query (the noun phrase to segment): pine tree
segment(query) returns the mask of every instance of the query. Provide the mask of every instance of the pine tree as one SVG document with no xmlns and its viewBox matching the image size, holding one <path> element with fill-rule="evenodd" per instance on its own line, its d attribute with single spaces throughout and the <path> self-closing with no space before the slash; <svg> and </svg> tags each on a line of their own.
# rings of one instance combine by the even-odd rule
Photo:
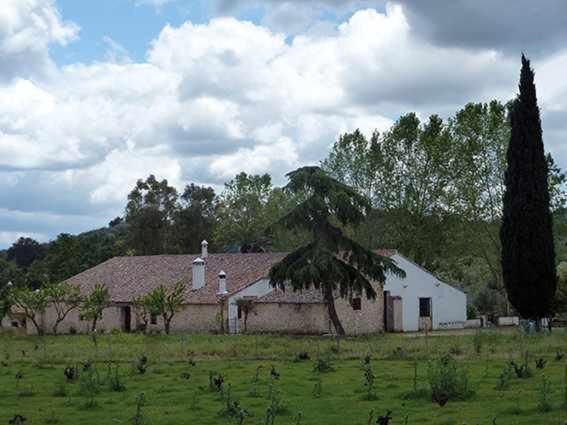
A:
<svg viewBox="0 0 567 425">
<path fill-rule="evenodd" d="M 384 282 L 388 272 L 402 277 L 406 274 L 397 266 L 394 261 L 366 249 L 354 241 L 346 237 L 338 226 L 355 226 L 361 223 L 370 208 L 370 202 L 351 188 L 330 177 L 318 167 L 312 166 L 298 169 L 286 175 L 290 180 L 284 190 L 302 197 L 303 201 L 277 222 L 291 230 L 304 230 L 311 234 L 311 242 L 290 253 L 279 263 L 271 268 L 270 277 L 272 285 L 285 291 L 287 283 L 294 291 L 312 288 L 320 289 L 327 305 L 329 316 L 338 335 L 344 335 L 345 331 L 339 319 L 335 306 L 335 296 L 346 298 L 365 294 L 368 299 L 375 299 L 377 295 L 371 281 Z"/>
<path fill-rule="evenodd" d="M 545 156 L 540 117 L 534 81 L 534 74 L 529 61 L 522 54 L 522 66 L 518 97 L 514 102 L 510 116 L 511 120 L 511 138 L 507 153 L 508 166 L 505 176 L 505 190 L 503 202 L 503 217 L 500 235 L 502 244 L 502 263 L 503 277 L 509 300 L 522 317 L 537 320 L 551 317 L 554 296 L 557 284 L 550 198 L 548 188 L 548 168 Z"/>
</svg>

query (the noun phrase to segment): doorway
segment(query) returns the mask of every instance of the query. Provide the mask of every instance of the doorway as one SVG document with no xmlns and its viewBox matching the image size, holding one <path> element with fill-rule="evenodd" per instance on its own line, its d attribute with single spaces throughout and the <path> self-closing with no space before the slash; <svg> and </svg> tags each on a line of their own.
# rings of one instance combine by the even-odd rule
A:
<svg viewBox="0 0 567 425">
<path fill-rule="evenodd" d="M 427 331 L 432 329 L 432 298 L 419 298 L 419 330 L 425 330 Z"/>
<path fill-rule="evenodd" d="M 122 331 L 126 332 L 130 332 L 131 330 L 131 307 L 129 306 L 124 306 L 122 307 L 121 308 L 121 317 L 122 319 L 121 323 Z"/>
</svg>

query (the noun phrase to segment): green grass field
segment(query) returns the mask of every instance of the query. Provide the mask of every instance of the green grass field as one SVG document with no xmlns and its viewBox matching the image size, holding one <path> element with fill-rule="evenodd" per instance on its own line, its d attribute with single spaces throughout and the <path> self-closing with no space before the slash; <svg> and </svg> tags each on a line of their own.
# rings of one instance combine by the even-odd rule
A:
<svg viewBox="0 0 567 425">
<path fill-rule="evenodd" d="M 27 418 L 25 424 L 255 424 L 273 423 L 266 419 L 269 407 L 275 411 L 274 424 L 295 425 L 368 424 L 370 412 L 374 411 L 372 424 L 389 409 L 393 412 L 390 424 L 562 424 L 567 418 L 564 402 L 566 396 L 565 373 L 567 357 L 557 361 L 556 352 L 567 352 L 567 333 L 558 329 L 552 336 L 526 336 L 514 331 L 504 333 L 486 332 L 479 335 L 414 337 L 391 335 L 342 339 L 338 345 L 336 339 L 307 337 L 189 335 L 153 336 L 119 334 L 98 336 L 95 344 L 89 336 L 29 337 L 0 336 L 0 424 L 8 424 L 17 413 Z M 449 353 L 455 358 L 460 373 L 467 371 L 468 385 L 476 394 L 464 401 L 450 401 L 443 407 L 431 401 L 429 374 L 437 359 Z M 532 377 L 521 379 L 512 374 L 503 389 L 497 389 L 502 371 L 511 359 L 520 364 L 527 351 Z M 375 377 L 374 390 L 370 397 L 365 380 L 364 358 L 371 355 L 370 365 Z M 225 381 L 222 392 L 210 387 L 210 371 L 224 376 Z M 68 382 L 64 375 L 64 368 L 77 364 L 80 371 L 80 378 Z M 321 373 L 314 370 L 317 359 L 329 359 L 334 371 Z M 141 421 L 134 423 L 137 407 L 136 399 L 143 393 L 145 402 L 141 408 Z M 140 374 L 137 365 L 142 355 L 148 358 L 146 373 Z M 311 359 L 299 361 L 295 359 L 299 352 L 307 352 Z M 537 358 L 548 360 L 544 369 L 536 369 Z M 83 371 L 82 362 L 92 361 L 91 373 Z M 111 382 L 117 369 L 120 382 L 111 389 Z M 272 366 L 280 374 L 279 379 L 271 379 Z M 548 405 L 546 409 L 541 406 L 544 399 Z"/>
</svg>

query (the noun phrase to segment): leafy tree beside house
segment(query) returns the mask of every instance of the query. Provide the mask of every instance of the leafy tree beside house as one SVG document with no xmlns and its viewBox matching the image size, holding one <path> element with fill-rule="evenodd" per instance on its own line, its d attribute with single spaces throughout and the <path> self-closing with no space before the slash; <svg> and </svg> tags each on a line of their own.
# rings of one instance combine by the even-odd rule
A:
<svg viewBox="0 0 567 425">
<path fill-rule="evenodd" d="M 147 295 L 143 295 L 133 299 L 132 304 L 137 318 L 141 324 L 141 330 L 145 331 L 146 330 L 151 317 L 151 301 Z"/>
<path fill-rule="evenodd" d="M 10 303 L 21 311 L 26 319 L 30 321 L 34 326 L 38 335 L 44 335 L 45 331 L 45 325 L 42 317 L 49 303 L 49 298 L 47 292 L 43 290 L 37 289 L 34 290 L 28 287 L 15 287 L 9 290 Z"/>
<path fill-rule="evenodd" d="M 549 171 L 544 149 L 540 117 L 534 81 L 534 73 L 530 66 L 530 62 L 522 54 L 522 67 L 519 88 L 519 94 L 513 105 L 511 113 L 511 136 L 507 154 L 508 164 L 505 176 L 505 191 L 503 201 L 503 217 L 500 235 L 502 244 L 502 267 L 504 282 L 510 302 L 522 317 L 538 320 L 551 317 L 557 283 L 552 216 L 550 208 L 550 195 L 548 187 Z"/>
<path fill-rule="evenodd" d="M 328 309 L 329 316 L 338 335 L 346 334 L 335 309 L 335 296 L 347 298 L 364 294 L 370 299 L 375 299 L 377 294 L 371 281 L 384 282 L 388 273 L 405 276 L 404 271 L 397 267 L 394 261 L 366 249 L 356 242 L 346 237 L 340 227 L 355 226 L 360 224 L 371 207 L 368 199 L 346 185 L 332 178 L 317 166 L 310 166 L 300 168 L 288 174 L 289 182 L 283 189 L 293 194 L 303 194 L 304 200 L 275 223 L 290 229 L 302 229 L 310 233 L 310 242 L 290 253 L 270 270 L 270 282 L 284 291 L 289 283 L 294 291 L 314 287 L 321 290 Z"/>
<path fill-rule="evenodd" d="M 98 320 L 102 318 L 103 311 L 110 306 L 110 293 L 107 287 L 103 284 L 96 284 L 90 294 L 86 297 L 81 310 L 81 315 L 84 319 L 92 321 L 91 328 L 91 332 L 95 332 Z"/>
<path fill-rule="evenodd" d="M 170 333 L 171 322 L 176 313 L 180 310 L 184 300 L 185 285 L 179 280 L 172 289 L 168 289 L 163 285 L 161 285 L 150 292 L 146 295 L 150 313 L 153 315 L 158 315 L 162 317 L 166 334 Z"/>
<path fill-rule="evenodd" d="M 52 330 L 53 334 L 57 334 L 57 330 L 59 325 L 67 316 L 70 312 L 78 308 L 81 304 L 83 300 L 79 287 L 70 284 L 65 282 L 54 284 L 46 286 L 43 290 L 46 294 L 50 306 L 54 309 L 56 316 L 55 320 L 52 326 Z"/>
</svg>

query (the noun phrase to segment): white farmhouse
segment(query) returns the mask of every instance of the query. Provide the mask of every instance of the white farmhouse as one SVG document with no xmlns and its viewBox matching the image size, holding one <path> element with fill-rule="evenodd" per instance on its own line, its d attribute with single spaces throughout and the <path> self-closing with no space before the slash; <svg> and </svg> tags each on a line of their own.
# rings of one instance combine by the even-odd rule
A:
<svg viewBox="0 0 567 425">
<path fill-rule="evenodd" d="M 385 329 L 389 331 L 408 332 L 429 329 L 440 329 L 463 328 L 466 320 L 467 302 L 465 293 L 439 280 L 429 272 L 396 252 L 392 257 L 400 268 L 406 272 L 406 278 L 402 279 L 389 275 L 384 286 L 385 312 Z"/>
</svg>

